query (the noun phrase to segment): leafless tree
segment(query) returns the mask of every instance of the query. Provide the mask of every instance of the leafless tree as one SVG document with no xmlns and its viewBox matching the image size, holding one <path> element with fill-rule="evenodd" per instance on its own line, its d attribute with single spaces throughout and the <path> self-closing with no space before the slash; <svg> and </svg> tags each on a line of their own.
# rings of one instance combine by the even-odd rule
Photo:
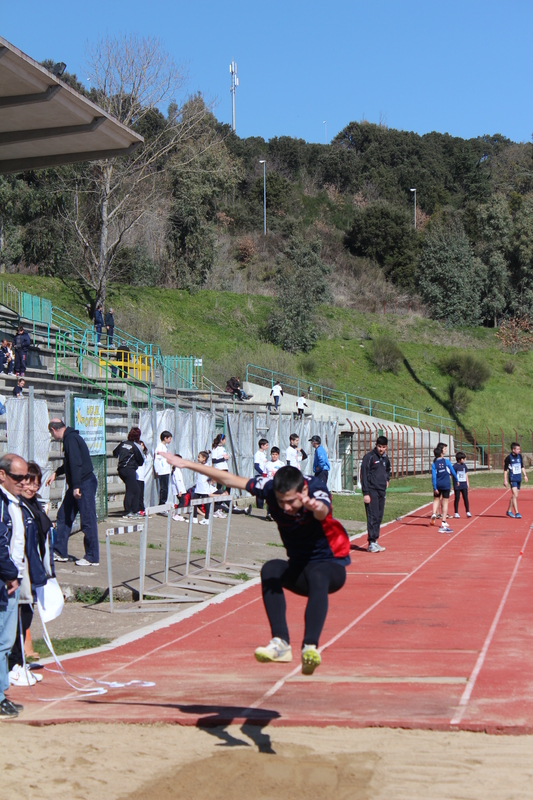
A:
<svg viewBox="0 0 533 800">
<path fill-rule="evenodd" d="M 131 156 L 98 161 L 82 165 L 64 173 L 62 190 L 70 192 L 71 200 L 63 211 L 70 268 L 94 297 L 94 303 L 104 303 L 108 281 L 118 277 L 120 269 L 116 255 L 128 236 L 146 214 L 158 207 L 166 183 L 166 167 L 170 158 L 177 159 L 182 170 L 192 166 L 198 155 L 198 138 L 203 152 L 212 145 L 216 137 L 211 125 L 209 136 L 203 123 L 209 112 L 201 96 L 190 97 L 180 109 L 176 101 L 184 86 L 186 77 L 185 68 L 177 66 L 165 52 L 160 41 L 155 38 L 129 34 L 116 38 L 106 37 L 87 50 L 88 73 L 90 78 L 91 98 L 106 111 L 144 135 L 145 143 Z M 159 109 L 168 104 L 168 113 L 165 117 Z"/>
</svg>

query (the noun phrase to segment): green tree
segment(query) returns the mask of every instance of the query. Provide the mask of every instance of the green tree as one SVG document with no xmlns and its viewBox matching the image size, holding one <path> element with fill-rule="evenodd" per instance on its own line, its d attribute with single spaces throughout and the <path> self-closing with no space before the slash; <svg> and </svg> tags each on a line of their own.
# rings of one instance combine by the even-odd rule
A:
<svg viewBox="0 0 533 800">
<path fill-rule="evenodd" d="M 352 227 L 346 234 L 345 243 L 353 254 L 375 260 L 398 286 L 408 287 L 413 285 L 416 268 L 417 238 L 411 215 L 402 209 L 397 208 L 387 203 L 377 202 L 356 210 Z"/>
<path fill-rule="evenodd" d="M 424 303 L 429 307 L 432 317 L 443 321 L 450 326 L 469 325 L 478 325 L 482 313 L 480 299 L 484 277 L 484 269 L 480 260 L 475 257 L 472 247 L 460 222 L 452 218 L 434 225 L 424 238 L 417 274 L 417 288 Z"/>
<path fill-rule="evenodd" d="M 271 313 L 266 326 L 267 337 L 273 343 L 292 353 L 309 351 L 318 338 L 318 326 L 314 315 L 317 305 L 328 301 L 330 297 L 327 277 L 330 271 L 328 266 L 320 259 L 321 245 L 320 238 L 309 241 L 293 236 L 287 247 L 284 260 L 278 271 L 276 278 L 276 309 Z"/>
<path fill-rule="evenodd" d="M 503 194 L 499 193 L 492 196 L 488 202 L 480 206 L 477 211 L 477 231 L 479 238 L 478 251 L 486 267 L 486 278 L 482 293 L 483 319 L 493 322 L 495 328 L 499 317 L 501 317 L 511 302 L 510 265 L 510 248 L 513 223 L 507 200 Z"/>
</svg>

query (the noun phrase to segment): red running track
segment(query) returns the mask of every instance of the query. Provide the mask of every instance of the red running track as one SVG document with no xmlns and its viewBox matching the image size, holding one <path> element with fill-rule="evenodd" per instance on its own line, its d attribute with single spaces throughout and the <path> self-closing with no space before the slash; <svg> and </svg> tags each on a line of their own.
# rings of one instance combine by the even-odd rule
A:
<svg viewBox="0 0 533 800">
<path fill-rule="evenodd" d="M 303 630 L 304 599 L 288 596 L 289 620 L 296 659 L 290 664 L 258 664 L 253 657 L 254 648 L 270 639 L 258 585 L 216 604 L 210 604 L 188 618 L 122 646 L 64 661 L 70 673 L 123 682 L 134 679 L 155 680 L 155 687 L 114 689 L 104 696 L 77 700 L 59 676 L 49 672 L 35 690 L 17 690 L 16 698 L 26 705 L 19 721 L 34 724 L 73 721 L 171 722 L 182 724 L 207 725 L 250 722 L 254 724 L 372 726 L 442 729 L 454 728 L 513 733 L 533 733 L 533 612 L 531 597 L 533 491 L 520 493 L 521 521 L 505 517 L 509 494 L 502 490 L 471 491 L 472 519 L 451 520 L 454 533 L 448 536 L 429 526 L 428 507 L 383 528 L 381 540 L 387 551 L 373 555 L 354 545 L 346 586 L 332 598 L 321 644 L 323 663 L 312 677 L 302 676 L 297 658 Z"/>
</svg>

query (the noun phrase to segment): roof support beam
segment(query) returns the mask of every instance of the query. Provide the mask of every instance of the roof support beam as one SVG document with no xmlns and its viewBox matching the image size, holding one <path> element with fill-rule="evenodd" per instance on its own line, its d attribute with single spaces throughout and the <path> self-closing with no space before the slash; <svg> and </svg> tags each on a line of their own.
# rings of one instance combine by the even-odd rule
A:
<svg viewBox="0 0 533 800">
<path fill-rule="evenodd" d="M 134 142 L 129 147 L 120 149 L 99 150 L 88 152 L 69 153 L 54 155 L 15 159 L 2 161 L 0 159 L 0 174 L 4 174 L 51 167 L 58 166 L 71 163 L 100 160 L 130 155 L 143 143 L 141 142 Z"/>
<path fill-rule="evenodd" d="M 90 133 L 97 129 L 105 121 L 105 117 L 95 117 L 90 123 L 72 126 L 54 127 L 32 130 L 11 131 L 2 133 L 0 131 L 0 146 L 8 144 L 19 143 L 36 140 L 41 140 L 61 136 L 73 135 L 83 133 Z"/>
<path fill-rule="evenodd" d="M 0 108 L 7 108 L 19 106 L 23 106 L 42 102 L 46 102 L 52 99 L 61 89 L 61 85 L 57 84 L 48 87 L 45 92 L 30 94 L 8 96 L 0 97 Z"/>
<path fill-rule="evenodd" d="M 7 54 L 8 50 L 8 48 L 4 46 L 0 46 L 0 59 L 5 55 Z"/>
</svg>

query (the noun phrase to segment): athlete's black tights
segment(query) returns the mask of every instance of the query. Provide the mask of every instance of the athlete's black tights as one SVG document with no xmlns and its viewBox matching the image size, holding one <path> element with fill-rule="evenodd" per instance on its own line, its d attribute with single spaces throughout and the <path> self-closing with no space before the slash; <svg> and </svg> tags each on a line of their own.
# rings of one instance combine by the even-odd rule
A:
<svg viewBox="0 0 533 800">
<path fill-rule="evenodd" d="M 263 598 L 273 637 L 278 637 L 289 643 L 289 634 L 286 619 L 286 603 L 283 589 L 308 598 L 305 614 L 305 628 L 303 644 L 312 644 L 318 646 L 319 638 L 326 618 L 328 607 L 328 595 L 341 589 L 346 579 L 345 567 L 334 561 L 316 561 L 305 564 L 295 564 L 279 559 L 275 559 L 264 564 L 261 573 Z"/>
<path fill-rule="evenodd" d="M 459 508 L 459 504 L 461 495 L 462 495 L 465 507 L 466 512 L 469 513 L 468 489 L 466 486 L 454 489 L 454 512 L 458 513 Z"/>
</svg>

